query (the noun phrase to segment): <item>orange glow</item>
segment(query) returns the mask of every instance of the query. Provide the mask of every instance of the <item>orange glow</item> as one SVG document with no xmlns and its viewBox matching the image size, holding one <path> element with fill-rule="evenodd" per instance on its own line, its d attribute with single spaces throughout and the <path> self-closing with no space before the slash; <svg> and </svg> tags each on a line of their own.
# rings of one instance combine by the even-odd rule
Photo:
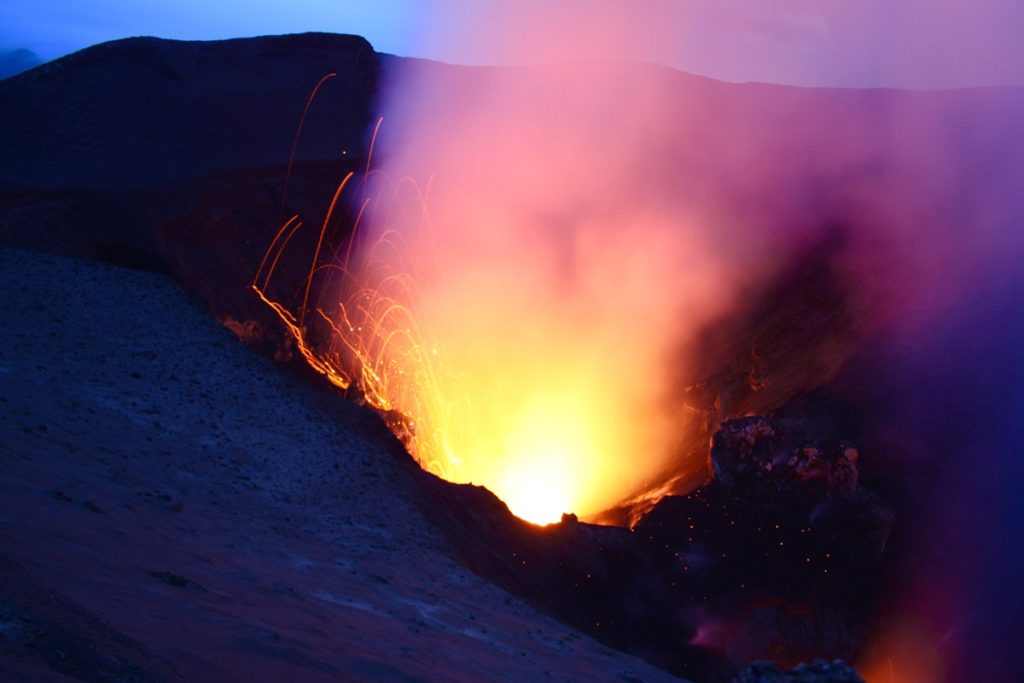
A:
<svg viewBox="0 0 1024 683">
<path fill-rule="evenodd" d="M 271 244 L 252 286 L 259 297 L 277 314 L 309 365 L 354 397 L 379 410 L 422 467 L 450 481 L 485 485 L 523 519 L 543 525 L 572 512 L 586 521 L 647 491 L 685 441 L 677 396 L 681 352 L 701 328 L 733 303 L 744 258 L 721 253 L 713 224 L 692 213 L 671 195 L 655 197 L 639 171 L 678 123 L 662 89 L 640 87 L 635 70 L 597 65 L 567 65 L 540 72 L 537 82 L 523 82 L 499 70 L 480 101 L 419 93 L 414 83 L 406 91 L 417 98 L 387 131 L 399 144 L 384 139 L 386 167 L 346 177 L 328 202 L 328 211 L 309 253 L 289 255 L 310 261 L 303 282 L 283 282 L 274 274 L 302 223 L 289 220 Z M 351 235 L 332 235 L 335 211 L 344 203 L 356 210 Z M 675 481 L 700 480 L 707 470 L 695 461 L 689 474 L 676 465 Z M 369 149 L 380 145 L 378 121 Z"/>
<path fill-rule="evenodd" d="M 388 231 L 368 248 L 338 264 L 320 264 L 330 217 L 322 225 L 313 259 L 294 312 L 267 293 L 277 265 L 292 236 L 303 226 L 293 216 L 276 235 L 252 284 L 253 290 L 279 317 L 307 363 L 340 389 L 354 388 L 368 404 L 391 416 L 391 425 L 423 467 L 447 479 L 485 485 L 506 502 L 514 513 L 531 523 L 544 524 L 558 521 L 564 512 L 594 513 L 629 493 L 629 478 L 616 475 L 615 461 L 623 448 L 614 404 L 616 373 L 604 368 L 601 361 L 572 351 L 585 348 L 584 330 L 572 330 L 570 325 L 556 325 L 557 342 L 542 336 L 529 340 L 508 329 L 509 346 L 499 347 L 481 337 L 495 331 L 483 310 L 474 312 L 482 326 L 444 337 L 425 325 L 413 274 L 424 270 L 400 232 Z M 318 303 L 309 299 L 318 278 L 324 280 Z M 349 179 L 348 175 L 332 199 L 331 212 Z M 324 327 L 318 333 L 310 324 L 318 320 Z M 324 301 L 337 296 L 333 306 Z"/>
<path fill-rule="evenodd" d="M 867 683 L 942 683 L 947 680 L 941 655 L 936 646 L 939 640 L 929 629 L 920 623 L 905 620 L 893 624 L 878 637 L 857 666 L 859 672 Z"/>
<path fill-rule="evenodd" d="M 331 199 L 304 282 L 283 284 L 279 290 L 294 292 L 288 303 L 271 295 L 275 271 L 292 237 L 303 227 L 296 216 L 287 221 L 274 237 L 251 287 L 279 317 L 304 359 L 334 385 L 349 391 L 380 411 L 422 467 L 452 481 L 482 484 L 496 493 L 517 516 L 539 525 L 558 521 L 563 513 L 596 514 L 632 494 L 645 471 L 630 468 L 629 452 L 656 447 L 647 437 L 665 427 L 655 411 L 640 414 L 649 403 L 632 394 L 628 375 L 640 368 L 654 369 L 651 359 L 618 359 L 607 354 L 607 348 L 626 344 L 634 331 L 614 320 L 588 321 L 559 305 L 527 306 L 525 302 L 544 301 L 543 282 L 524 281 L 515 287 L 523 299 L 514 302 L 490 280 L 475 287 L 442 277 L 422 191 L 409 178 L 396 185 L 378 181 L 376 195 L 371 194 L 365 177 L 359 186 L 365 195 L 352 239 L 342 256 L 327 233 L 339 200 L 353 176 L 347 175 Z M 383 230 L 370 241 L 363 233 L 367 205 L 384 205 L 415 225 Z M 642 314 L 648 299 L 628 302 Z M 367 178 L 388 180 L 376 170 Z"/>
</svg>

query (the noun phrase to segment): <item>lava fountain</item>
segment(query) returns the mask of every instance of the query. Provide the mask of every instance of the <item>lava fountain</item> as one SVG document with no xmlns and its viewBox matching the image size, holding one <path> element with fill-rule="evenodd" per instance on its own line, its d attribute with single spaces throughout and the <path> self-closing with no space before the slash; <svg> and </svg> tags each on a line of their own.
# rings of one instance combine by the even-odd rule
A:
<svg viewBox="0 0 1024 683">
<path fill-rule="evenodd" d="M 303 285 L 275 281 L 275 267 L 301 224 L 295 219 L 283 225 L 252 285 L 283 320 L 310 366 L 380 410 L 422 466 L 451 481 L 484 484 L 522 518 L 538 523 L 554 522 L 566 511 L 594 521 L 605 511 L 665 484 L 665 472 L 692 487 L 707 475 L 707 454 L 686 446 L 706 437 L 689 426 L 679 378 L 700 333 L 784 262 L 786 250 L 822 229 L 784 201 L 807 194 L 787 191 L 806 178 L 762 146 L 748 153 L 741 138 L 725 141 L 718 121 L 681 117 L 692 103 L 676 96 L 679 74 L 665 67 L 588 59 L 527 68 L 481 69 L 452 67 L 440 78 L 430 63 L 410 62 L 390 78 L 384 124 L 377 123 L 370 161 L 359 176 L 348 176 L 331 199 Z M 742 178 L 766 179 L 783 204 L 757 207 L 756 217 L 723 205 L 758 191 L 740 180 L 731 194 L 718 192 L 742 165 Z M 340 201 L 350 207 L 352 235 L 341 235 L 334 212 Z M 719 149 L 721 159 L 705 167 L 707 149 Z"/>
<path fill-rule="evenodd" d="M 354 397 L 378 409 L 421 465 L 447 479 L 486 485 L 529 522 L 546 523 L 569 511 L 593 520 L 613 506 L 685 489 L 706 472 L 707 436 L 722 418 L 769 411 L 832 378 L 869 333 L 877 336 L 837 391 L 856 409 L 850 417 L 866 433 L 875 474 L 902 493 L 902 515 L 924 529 L 943 519 L 944 534 L 903 542 L 933 553 L 927 561 L 907 552 L 904 564 L 923 563 L 946 584 L 978 591 L 995 614 L 1002 602 L 968 554 L 949 565 L 947 540 L 984 525 L 961 525 L 960 514 L 1018 533 L 1000 506 L 975 505 L 993 490 L 1016 494 L 1021 476 L 1007 464 L 1019 433 L 1010 415 L 1019 405 L 1019 339 L 1005 330 L 1020 319 L 1019 234 L 1023 149 L 1014 133 L 1024 102 L 1019 89 L 937 92 L 836 91 L 714 84 L 655 66 L 603 61 L 597 48 L 586 62 L 564 61 L 528 68 L 442 67 L 412 60 L 390 66 L 384 124 L 375 131 L 375 160 L 340 184 L 315 238 L 302 242 L 298 217 L 283 223 L 252 285 L 282 320 L 308 363 Z M 944 647 L 960 638 L 935 602 L 960 615 L 951 598 L 927 595 L 905 609 L 925 616 L 926 628 L 881 629 L 862 662 L 880 680 L 932 676 L 932 658 L 903 651 Z M 794 272 L 792 306 L 772 315 L 772 287 L 799 253 L 811 254 L 825 278 Z M 309 265 L 297 282 L 278 275 L 284 252 L 310 242 Z M 1001 563 L 1006 555 L 993 536 L 969 541 Z M 910 595 L 919 574 L 902 567 L 897 591 Z M 527 44 L 534 26 L 515 26 L 501 32 Z M 965 314 L 994 303 L 1004 307 L 977 320 Z M 984 419 L 963 420 L 965 404 L 973 416 L 997 416 L 992 436 Z M 976 627 L 962 642 L 980 644 L 989 632 Z M 923 471 L 945 487 L 917 489 Z M 1012 556 L 1004 575 L 1017 577 L 1021 559 Z M 977 621 L 996 632 L 1002 624 L 987 617 Z M 978 345 L 991 328 L 992 348 Z"/>
<path fill-rule="evenodd" d="M 684 265 L 679 258 L 700 250 L 674 222 L 634 211 L 629 217 L 596 206 L 579 222 L 544 213 L 544 206 L 514 207 L 532 197 L 486 179 L 482 184 L 502 189 L 501 196 L 483 196 L 472 166 L 435 175 L 428 185 L 369 168 L 362 178 L 346 177 L 335 194 L 305 280 L 290 301 L 273 293 L 275 269 L 295 233 L 304 228 L 296 217 L 282 225 L 252 286 L 282 319 L 307 362 L 331 381 L 380 411 L 423 467 L 451 481 L 483 484 L 503 499 L 517 516 L 535 523 L 555 522 L 564 511 L 593 516 L 642 487 L 655 453 L 665 458 L 678 436 L 658 403 L 667 374 L 660 367 L 688 292 L 696 296 L 701 289 L 674 286 Z M 336 242 L 330 231 L 333 209 L 346 190 L 359 198 L 355 227 L 347 243 Z M 532 184 L 553 171 L 542 167 L 521 177 Z M 694 264 L 689 280 L 707 276 Z M 471 136 L 461 141 L 467 151 L 478 143 Z M 442 188 L 452 175 L 458 175 L 453 188 Z"/>
<path fill-rule="evenodd" d="M 709 326 L 740 308 L 739 301 L 778 275 L 795 252 L 824 239 L 835 220 L 848 221 L 841 270 L 885 275 L 853 278 L 860 307 L 879 319 L 898 306 L 899 272 L 925 272 L 931 253 L 888 227 L 924 223 L 925 189 L 908 184 L 901 204 L 889 202 L 885 188 L 892 178 L 917 177 L 921 144 L 886 142 L 866 120 L 841 116 L 847 104 L 836 96 L 803 101 L 804 94 L 761 90 L 748 102 L 667 68 L 590 59 L 523 68 L 477 69 L 410 62 L 391 75 L 383 122 L 374 131 L 371 160 L 358 176 L 348 176 L 331 199 L 305 279 L 296 290 L 272 289 L 276 265 L 301 223 L 284 224 L 253 285 L 281 317 L 311 366 L 382 412 L 421 465 L 449 480 L 485 485 L 528 521 L 550 523 L 567 511 L 592 520 L 625 501 L 693 488 L 708 471 L 702 428 L 738 409 L 724 403 L 689 422 L 682 387 L 701 382 L 699 374 L 685 371 Z M 788 377 L 775 385 L 761 411 L 827 379 L 845 356 L 825 364 L 811 362 L 818 351 L 804 346 Z M 343 236 L 334 208 L 347 204 L 353 234 Z M 880 168 L 871 178 L 849 181 L 849 167 Z M 795 130 L 789 117 L 803 115 L 809 124 Z"/>
<path fill-rule="evenodd" d="M 331 201 L 331 209 L 346 194 L 355 226 L 350 238 L 338 239 L 331 211 L 323 224 L 307 277 L 295 298 L 273 289 L 275 266 L 299 225 L 297 219 L 283 225 L 253 285 L 282 318 L 308 362 L 337 385 L 353 391 L 384 413 L 421 465 L 449 480 L 484 485 L 505 501 L 516 515 L 535 523 L 553 522 L 568 511 L 589 519 L 649 486 L 648 479 L 664 468 L 687 436 L 668 409 L 678 348 L 728 303 L 736 276 L 725 269 L 708 220 L 669 192 L 651 190 L 661 141 L 674 133 L 676 120 L 665 89 L 650 81 L 663 75 L 635 65 L 589 62 L 493 73 L 486 82 L 453 84 L 459 94 L 424 92 L 416 68 L 402 75 L 402 103 L 390 102 L 391 117 L 373 134 L 377 159 L 358 177 L 347 177 Z M 756 249 L 752 242 L 728 254 L 733 267 Z M 706 463 L 691 463 L 699 477 Z M 472 81 L 479 75 L 468 69 L 462 76 Z"/>
</svg>

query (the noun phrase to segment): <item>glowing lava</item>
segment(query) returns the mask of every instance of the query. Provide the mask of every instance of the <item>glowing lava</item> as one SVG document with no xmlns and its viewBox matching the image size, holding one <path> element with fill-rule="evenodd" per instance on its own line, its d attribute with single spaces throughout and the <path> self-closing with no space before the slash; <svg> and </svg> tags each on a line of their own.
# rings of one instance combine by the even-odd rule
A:
<svg viewBox="0 0 1024 683">
<path fill-rule="evenodd" d="M 678 124 L 666 90 L 653 83 L 641 84 L 633 67 L 590 63 L 545 68 L 525 78 L 512 72 L 493 71 L 487 88 L 460 90 L 457 97 L 433 87 L 421 92 L 414 75 L 397 92 L 410 99 L 389 108 L 397 113 L 383 139 L 375 131 L 371 147 L 383 148 L 384 167 L 346 178 L 332 198 L 318 237 L 293 238 L 302 227 L 297 218 L 285 225 L 271 245 L 252 286 L 281 319 L 306 361 L 334 384 L 379 410 L 421 466 L 449 480 L 484 485 L 504 500 L 515 514 L 535 523 L 555 522 L 566 512 L 588 520 L 638 494 L 665 468 L 687 437 L 680 427 L 677 378 L 680 348 L 727 306 L 735 289 L 728 273 L 744 269 L 742 256 L 722 257 L 714 224 L 679 202 L 673 192 L 653 192 L 649 176 L 638 171 L 655 158 Z M 305 280 L 297 283 L 275 275 L 286 251 L 285 263 L 309 259 Z M 356 218 L 340 235 L 333 211 L 343 199 Z M 288 250 L 300 242 L 309 253 Z"/>
<path fill-rule="evenodd" d="M 394 186 L 379 172 L 358 185 L 365 196 L 354 232 L 344 251 L 330 238 L 331 212 L 323 222 L 306 280 L 272 286 L 275 273 L 291 239 L 303 226 L 296 217 L 285 223 L 274 240 L 252 285 L 255 292 L 280 317 L 307 363 L 330 381 L 382 412 L 421 466 L 451 481 L 483 484 L 506 502 L 515 515 L 538 525 L 558 521 L 563 513 L 594 515 L 631 494 L 645 470 L 629 467 L 628 453 L 655 447 L 647 438 L 663 426 L 656 413 L 631 390 L 630 375 L 654 370 L 652 359 L 618 358 L 608 351 L 627 344 L 634 331 L 605 316 L 593 316 L 591 302 L 607 295 L 603 285 L 558 302 L 548 296 L 558 273 L 541 278 L 533 268 L 520 283 L 511 271 L 494 280 L 493 275 L 508 265 L 478 257 L 474 268 L 456 273 L 438 266 L 452 257 L 439 252 L 437 235 L 426 221 L 422 192 L 408 180 Z M 401 210 L 401 220 L 414 220 L 416 224 L 378 230 L 373 238 L 362 234 L 365 217 L 373 204 Z M 275 287 L 296 293 L 296 300 L 284 303 L 269 292 Z M 353 177 L 349 174 L 331 200 L 332 211 Z M 629 306 L 643 311 L 642 301 L 626 301 Z"/>
<path fill-rule="evenodd" d="M 571 397 L 557 397 L 547 394 L 531 405 L 511 424 L 495 423 L 492 428 L 499 433 L 507 429 L 506 443 L 499 460 L 505 464 L 505 475 L 494 483 L 496 491 L 514 513 L 525 520 L 540 524 L 557 521 L 563 513 L 571 512 L 586 502 L 588 460 L 592 464 L 600 463 L 602 455 L 596 444 L 592 442 L 594 429 L 586 422 L 588 414 L 566 414 L 565 406 L 576 406 Z"/>
</svg>

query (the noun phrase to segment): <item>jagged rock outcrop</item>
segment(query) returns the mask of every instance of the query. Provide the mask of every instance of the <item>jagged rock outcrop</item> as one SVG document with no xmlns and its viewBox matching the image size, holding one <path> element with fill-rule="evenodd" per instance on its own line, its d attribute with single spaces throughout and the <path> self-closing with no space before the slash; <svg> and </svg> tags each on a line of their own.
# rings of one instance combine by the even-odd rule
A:
<svg viewBox="0 0 1024 683">
<path fill-rule="evenodd" d="M 727 653 L 735 663 L 764 659 L 792 663 L 820 657 L 851 658 L 863 644 L 874 603 L 883 552 L 894 514 L 888 504 L 858 483 L 858 453 L 848 441 L 812 439 L 809 426 L 800 420 L 754 416 L 726 422 L 714 437 L 710 456 L 717 478 L 690 495 L 666 497 L 634 529 L 651 551 L 660 555 L 676 600 L 701 627 L 696 641 Z"/>
<path fill-rule="evenodd" d="M 822 446 L 805 433 L 805 423 L 792 419 L 771 419 L 755 416 L 727 421 L 712 439 L 711 458 L 717 482 L 738 497 L 768 506 L 781 506 L 796 510 L 807 509 L 809 526 L 834 552 L 839 552 L 861 564 L 869 564 L 880 559 L 890 532 L 893 512 L 886 503 L 859 485 L 858 451 L 851 443 L 840 440 Z"/>
</svg>

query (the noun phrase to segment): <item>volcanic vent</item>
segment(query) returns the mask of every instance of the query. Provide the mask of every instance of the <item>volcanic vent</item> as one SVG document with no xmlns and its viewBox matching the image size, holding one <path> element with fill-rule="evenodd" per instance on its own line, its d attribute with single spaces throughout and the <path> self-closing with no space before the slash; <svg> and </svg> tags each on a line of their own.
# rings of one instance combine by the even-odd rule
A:
<svg viewBox="0 0 1024 683">
<path fill-rule="evenodd" d="M 244 97 L 235 102 L 253 124 L 237 139 L 199 124 L 216 119 L 226 91 L 193 89 L 185 67 L 204 54 L 238 69 L 229 44 L 184 45 L 137 39 L 66 60 L 73 87 L 56 67 L 6 81 L 5 138 L 3 239 L 174 273 L 238 335 L 275 353 L 292 354 L 377 411 L 425 467 L 458 481 L 486 482 L 524 518 L 608 521 L 620 526 L 522 524 L 485 490 L 443 482 L 397 459 L 460 562 L 575 627 L 695 680 L 727 680 L 754 657 L 784 665 L 818 656 L 855 658 L 882 681 L 917 671 L 1009 671 L 1013 660 L 976 655 L 999 646 L 1015 615 L 999 591 L 1019 575 L 1005 515 L 1019 479 L 1003 457 L 1013 436 L 1020 339 L 1005 323 L 1020 319 L 1016 204 L 1024 155 L 1014 133 L 1024 102 L 1015 89 L 938 93 L 811 90 L 717 83 L 652 66 L 578 63 L 524 69 L 466 69 L 375 55 L 363 41 L 344 40 L 345 51 L 281 64 L 292 42 L 321 49 L 330 37 L 264 40 L 253 91 L 294 107 L 265 108 Z M 101 66 L 120 50 L 162 75 L 112 87 Z M 291 167 L 282 167 L 307 94 L 328 68 L 335 68 L 310 105 Z M 96 125 L 95 147 L 76 145 L 76 131 L 113 113 L 153 125 Z M 37 114 L 49 100 L 66 102 L 75 124 L 48 128 Z M 157 81 L 190 104 L 175 109 L 138 94 Z M 172 153 L 183 128 L 195 127 L 212 147 Z M 368 162 L 369 134 L 379 120 L 370 95 L 384 95 L 383 118 Z M 152 158 L 175 160 L 146 175 L 139 170 Z M 279 330 L 294 336 L 289 348 L 271 343 Z M 74 224 L 73 233 L 38 228 Z"/>
<path fill-rule="evenodd" d="M 423 468 L 450 481 L 491 488 L 519 518 L 541 525 L 562 520 L 542 532 L 504 517 L 495 505 L 467 489 L 453 495 L 422 479 L 428 506 L 467 565 L 597 638 L 696 680 L 728 680 L 740 665 L 766 656 L 788 666 L 820 656 L 853 658 L 865 642 L 893 512 L 886 503 L 858 483 L 860 454 L 821 416 L 730 419 L 775 410 L 832 378 L 876 322 L 855 287 L 848 224 L 824 220 L 777 237 L 787 249 L 782 264 L 714 248 L 717 226 L 704 210 L 676 205 L 670 187 L 652 187 L 642 210 L 594 195 L 594 176 L 523 170 L 501 184 L 459 152 L 482 145 L 458 122 L 428 136 L 434 141 L 459 133 L 443 151 L 458 162 L 421 181 L 374 167 L 374 149 L 387 168 L 406 156 L 383 138 L 386 122 L 378 118 L 365 167 L 348 172 L 330 195 L 323 218 L 307 226 L 298 213 L 284 220 L 263 257 L 251 287 L 287 330 L 298 356 L 352 399 L 375 409 Z M 514 74 L 502 87 L 532 90 L 589 76 L 575 68 Z M 531 131 L 532 108 L 512 122 L 546 144 L 551 131 Z M 634 527 L 614 530 L 576 524 L 579 518 Z M 546 191 L 547 183 L 562 175 L 583 183 Z M 624 66 L 614 90 L 637 75 Z M 665 96 L 657 78 L 644 85 L 659 97 Z M 516 159 L 515 143 L 500 156 Z"/>
</svg>

